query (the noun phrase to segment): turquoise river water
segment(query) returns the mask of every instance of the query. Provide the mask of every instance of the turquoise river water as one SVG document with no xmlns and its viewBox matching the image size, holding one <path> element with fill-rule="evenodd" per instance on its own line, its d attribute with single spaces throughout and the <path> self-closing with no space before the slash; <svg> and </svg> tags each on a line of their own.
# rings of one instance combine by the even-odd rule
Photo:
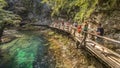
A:
<svg viewBox="0 0 120 68">
<path fill-rule="evenodd" d="M 0 61 L 0 68 L 48 68 L 48 66 L 50 66 L 48 62 L 49 62 L 48 60 L 50 59 L 50 55 L 48 58 L 48 47 L 50 47 L 46 44 L 47 42 L 43 37 L 39 35 L 29 34 L 23 34 L 21 37 L 16 39 L 11 42 L 6 44 L 0 45 L 0 47 L 3 52 L 3 57 Z"/>
</svg>

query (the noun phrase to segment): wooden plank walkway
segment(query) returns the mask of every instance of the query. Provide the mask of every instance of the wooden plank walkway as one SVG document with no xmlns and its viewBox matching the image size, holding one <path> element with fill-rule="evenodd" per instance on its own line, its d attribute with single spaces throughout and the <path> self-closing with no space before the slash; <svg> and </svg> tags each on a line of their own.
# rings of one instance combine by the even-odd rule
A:
<svg viewBox="0 0 120 68">
<path fill-rule="evenodd" d="M 120 68 L 120 55 L 117 53 L 99 44 L 98 43 L 87 38 L 85 42 L 86 42 L 86 48 L 92 53 L 106 63 L 112 68 Z M 59 29 L 59 30 L 63 30 L 67 32 L 71 33 L 72 36 L 74 32 L 75 29 L 76 31 L 75 27 L 64 28 L 64 26 L 58 26 L 60 27 L 53 25 L 51 26 L 49 27 L 51 27 Z M 116 40 L 105 37 L 102 37 L 104 39 L 108 40 L 112 42 L 117 43 L 118 43 L 119 45 L 120 41 L 116 41 Z M 77 36 L 79 35 L 74 35 L 75 39 L 80 42 L 81 42 L 81 38 L 79 37 Z M 102 36 L 98 36 L 100 37 Z"/>
</svg>

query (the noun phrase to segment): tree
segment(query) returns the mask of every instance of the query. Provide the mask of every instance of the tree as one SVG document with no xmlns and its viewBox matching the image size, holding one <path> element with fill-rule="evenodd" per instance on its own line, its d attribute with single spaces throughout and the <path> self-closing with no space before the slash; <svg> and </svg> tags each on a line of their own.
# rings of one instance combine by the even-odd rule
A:
<svg viewBox="0 0 120 68">
<path fill-rule="evenodd" d="M 65 13 L 62 15 L 67 15 L 66 16 L 66 17 L 71 18 L 73 18 L 74 21 L 78 21 L 78 20 L 82 21 L 84 18 L 88 18 L 93 11 L 94 11 L 96 7 L 94 7 L 98 4 L 98 0 L 91 0 L 93 1 L 87 0 L 43 0 L 43 3 L 47 3 L 50 7 L 51 5 L 52 11 L 51 15 L 53 16 L 56 15 L 61 15 L 63 14 L 61 13 Z"/>
<path fill-rule="evenodd" d="M 97 10 L 99 11 L 102 10 L 106 10 L 104 11 L 108 10 L 112 10 L 117 3 L 117 1 L 120 1 L 118 0 L 43 0 L 43 4 L 44 3 L 48 4 L 51 8 L 52 10 L 51 14 L 52 16 L 57 15 L 57 16 L 62 15 L 68 15 L 65 17 L 69 17 L 73 18 L 74 21 L 78 21 L 82 22 L 86 19 L 88 19 L 91 15 L 93 13 Z"/>
<path fill-rule="evenodd" d="M 8 27 L 9 24 L 11 24 L 15 25 L 19 23 L 20 21 L 21 23 L 21 19 L 20 16 L 13 13 L 13 12 L 2 9 L 8 4 L 3 0 L 0 0 L 0 43 L 1 41 L 2 43 L 1 38 L 3 35 L 4 30 L 7 26 Z"/>
</svg>

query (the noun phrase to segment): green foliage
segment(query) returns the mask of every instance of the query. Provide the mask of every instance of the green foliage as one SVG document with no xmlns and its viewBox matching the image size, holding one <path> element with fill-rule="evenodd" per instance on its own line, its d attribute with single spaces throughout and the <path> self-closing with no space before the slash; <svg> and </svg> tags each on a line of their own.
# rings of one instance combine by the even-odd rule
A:
<svg viewBox="0 0 120 68">
<path fill-rule="evenodd" d="M 81 22 L 85 19 L 89 18 L 92 13 L 97 9 L 102 10 L 102 9 L 106 10 L 114 8 L 115 4 L 116 4 L 117 0 L 43 0 L 43 3 L 45 3 L 49 5 L 52 9 L 52 13 L 51 14 L 52 16 L 57 15 L 58 16 L 59 15 L 60 16 L 63 14 L 63 15 L 68 15 L 70 16 L 66 16 L 69 17 L 74 18 L 74 21 L 81 21 Z M 62 13 L 66 13 L 67 14 L 64 14 Z"/>
<path fill-rule="evenodd" d="M 31 11 L 35 8 L 33 4 L 34 4 L 34 0 L 21 0 L 22 5 L 23 3 L 23 8 L 24 6 L 27 11 Z"/>
<path fill-rule="evenodd" d="M 52 16 L 55 15 L 59 15 L 60 9 L 63 9 L 65 6 L 67 2 L 67 0 L 43 0 L 42 3 L 47 3 L 51 8 L 53 10 L 51 14 Z"/>
<path fill-rule="evenodd" d="M 4 0 L 0 0 L 0 6 L 1 4 L 0 11 L 0 27 L 1 27 L 7 24 L 16 24 L 20 22 L 21 20 L 20 16 L 17 15 L 10 11 L 7 11 L 3 9 L 7 4 Z"/>
<path fill-rule="evenodd" d="M 116 4 L 117 4 L 117 0 L 104 0 L 106 1 L 102 0 L 98 3 L 101 3 L 99 5 L 101 6 L 99 6 L 101 10 L 109 10 L 113 9 Z"/>
<path fill-rule="evenodd" d="M 4 0 L 0 0 L 0 9 L 7 5 L 7 4 Z"/>
<path fill-rule="evenodd" d="M 17 15 L 12 13 L 12 12 L 4 10 L 0 10 L 0 23 L 6 23 L 15 24 L 20 22 L 21 18 Z"/>
</svg>

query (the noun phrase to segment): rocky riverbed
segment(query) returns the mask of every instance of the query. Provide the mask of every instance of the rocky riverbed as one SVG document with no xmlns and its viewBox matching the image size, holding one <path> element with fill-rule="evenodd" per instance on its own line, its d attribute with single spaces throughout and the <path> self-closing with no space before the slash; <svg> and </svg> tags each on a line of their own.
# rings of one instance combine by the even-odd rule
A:
<svg viewBox="0 0 120 68">
<path fill-rule="evenodd" d="M 30 31 L 24 31 L 16 32 L 15 34 L 13 33 L 17 38 L 10 42 L 5 44 L 3 44 L 0 46 L 2 53 L 1 55 L 3 56 L 0 61 L 0 67 L 3 68 L 104 68 L 105 66 L 100 62 L 93 57 L 94 56 L 88 55 L 88 52 L 83 49 L 76 49 L 75 42 L 72 40 L 68 38 L 63 35 L 56 34 L 55 32 L 50 30 L 51 29 L 40 28 L 37 30 L 32 32 Z"/>
</svg>

